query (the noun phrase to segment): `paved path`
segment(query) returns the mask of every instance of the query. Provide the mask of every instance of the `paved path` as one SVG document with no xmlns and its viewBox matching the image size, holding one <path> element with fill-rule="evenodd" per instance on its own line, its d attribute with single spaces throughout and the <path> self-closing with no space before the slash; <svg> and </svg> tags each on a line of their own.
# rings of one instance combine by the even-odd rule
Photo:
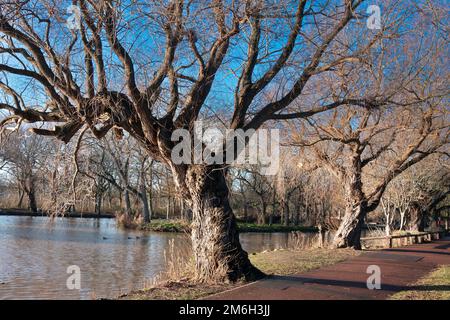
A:
<svg viewBox="0 0 450 320">
<path fill-rule="evenodd" d="M 364 300 L 385 299 L 392 294 L 405 289 L 407 284 L 413 283 L 439 265 L 450 264 L 450 236 L 441 240 L 430 243 L 407 246 L 405 247 L 366 252 L 359 256 L 337 264 L 294 276 L 275 276 L 238 288 L 211 296 L 206 299 L 219 300 L 311 300 L 317 299 L 340 300 L 362 299 Z M 369 265 L 378 265 L 381 270 L 381 290 L 371 290 L 367 289 L 366 281 L 369 276 L 366 272 Z M 450 286 L 436 286 L 435 290 L 450 290 Z"/>
</svg>

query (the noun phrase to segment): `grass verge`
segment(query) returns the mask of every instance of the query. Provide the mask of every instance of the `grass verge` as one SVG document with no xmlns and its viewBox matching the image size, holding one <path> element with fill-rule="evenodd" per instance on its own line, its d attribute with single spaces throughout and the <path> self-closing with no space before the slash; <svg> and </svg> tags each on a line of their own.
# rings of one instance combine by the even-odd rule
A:
<svg viewBox="0 0 450 320">
<path fill-rule="evenodd" d="M 240 232 L 290 232 L 295 231 L 310 232 L 314 232 L 318 230 L 314 227 L 302 226 L 285 226 L 280 224 L 264 225 L 260 225 L 252 223 L 248 223 L 238 222 L 238 228 Z M 141 225 L 139 228 L 144 231 L 165 232 L 190 232 L 190 227 L 188 223 L 184 221 L 180 220 L 154 220 L 150 223 Z"/>
<path fill-rule="evenodd" d="M 140 229 L 145 231 L 164 232 L 189 232 L 190 228 L 189 224 L 184 221 L 180 220 L 153 220 L 152 222 L 145 224 L 140 225 Z"/>
<path fill-rule="evenodd" d="M 410 289 L 396 293 L 389 298 L 392 300 L 450 300 L 450 265 L 443 265 L 438 268 L 426 276 L 421 279 L 410 287 Z"/>
<path fill-rule="evenodd" d="M 267 274 L 288 275 L 296 274 L 331 265 L 359 255 L 360 252 L 349 249 L 341 249 L 337 250 L 325 249 L 309 249 L 301 251 L 281 250 L 264 252 L 250 255 L 250 260 L 260 269 Z M 152 286 L 143 290 L 120 296 L 119 299 L 142 300 L 181 300 L 196 299 L 228 290 L 243 284 L 241 283 L 213 285 L 193 283 L 187 279 L 183 279 L 178 281 L 169 281 Z"/>
<path fill-rule="evenodd" d="M 340 262 L 359 255 L 362 252 L 351 249 L 334 249 L 314 248 L 312 249 L 305 249 L 300 251 L 284 250 L 271 251 L 254 254 L 249 257 L 252 263 L 265 273 L 269 275 L 289 275 L 301 273 L 327 266 Z"/>
<path fill-rule="evenodd" d="M 313 227 L 305 226 L 285 226 L 280 224 L 264 225 L 260 225 L 252 223 L 248 223 L 238 222 L 238 228 L 240 232 L 290 232 L 294 231 L 311 232 L 317 232 L 317 228 Z"/>
</svg>

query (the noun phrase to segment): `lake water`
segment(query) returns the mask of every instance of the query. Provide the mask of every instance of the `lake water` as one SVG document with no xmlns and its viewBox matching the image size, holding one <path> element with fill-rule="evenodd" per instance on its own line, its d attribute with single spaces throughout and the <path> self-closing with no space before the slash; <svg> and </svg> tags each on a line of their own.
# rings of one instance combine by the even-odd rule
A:
<svg viewBox="0 0 450 320">
<path fill-rule="evenodd" d="M 0 216 L 0 299 L 89 299 L 105 297 L 113 298 L 122 293 L 141 288 L 153 277 L 165 269 L 166 261 L 164 257 L 172 240 L 175 248 L 185 246 L 187 242 L 186 235 L 182 234 L 168 233 L 142 232 L 117 228 L 114 219 L 61 218 L 51 219 L 44 217 Z M 288 247 L 290 239 L 289 233 L 245 233 L 240 235 L 243 246 L 249 253 Z M 71 265 L 80 266 L 81 276 L 81 290 L 68 290 L 66 284 L 69 275 L 66 268 Z"/>
</svg>

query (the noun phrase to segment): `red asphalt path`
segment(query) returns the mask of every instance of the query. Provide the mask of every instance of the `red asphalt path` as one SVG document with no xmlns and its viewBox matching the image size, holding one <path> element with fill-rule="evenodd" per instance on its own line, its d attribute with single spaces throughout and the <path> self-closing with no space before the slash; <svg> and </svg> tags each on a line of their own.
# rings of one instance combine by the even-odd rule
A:
<svg viewBox="0 0 450 320">
<path fill-rule="evenodd" d="M 363 252 L 360 256 L 326 267 L 305 273 L 291 276 L 272 276 L 256 282 L 224 292 L 207 297 L 208 300 L 314 300 L 318 299 L 329 300 L 360 300 L 385 299 L 395 293 L 406 289 L 408 284 L 412 284 L 425 275 L 440 265 L 450 264 L 450 236 L 430 243 L 417 244 L 404 247 Z M 368 290 L 366 281 L 371 274 L 366 272 L 369 265 L 376 265 L 380 267 L 381 275 L 381 289 Z M 432 290 L 450 290 L 450 286 L 437 286 Z"/>
</svg>

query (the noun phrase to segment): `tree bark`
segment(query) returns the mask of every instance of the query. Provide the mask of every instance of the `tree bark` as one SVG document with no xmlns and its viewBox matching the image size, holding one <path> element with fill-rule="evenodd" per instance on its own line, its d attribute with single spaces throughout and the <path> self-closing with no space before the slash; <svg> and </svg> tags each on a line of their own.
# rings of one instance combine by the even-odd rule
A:
<svg viewBox="0 0 450 320">
<path fill-rule="evenodd" d="M 28 206 L 30 210 L 34 213 L 35 213 L 39 210 L 37 210 L 37 205 L 36 200 L 35 193 L 33 189 L 31 189 L 30 191 L 29 189 L 28 196 L 29 200 L 29 204 Z"/>
<path fill-rule="evenodd" d="M 402 231 L 404 227 L 405 223 L 405 213 L 406 212 L 402 211 L 400 213 L 400 223 L 399 230 Z"/>
<path fill-rule="evenodd" d="M 151 219 L 151 214 L 147 196 L 147 194 L 145 186 L 144 185 L 141 189 L 140 196 L 143 206 L 143 213 L 144 223 L 150 223 Z"/>
<path fill-rule="evenodd" d="M 249 281 L 261 278 L 265 275 L 252 265 L 248 258 L 248 254 L 242 249 L 237 228 L 236 220 L 228 200 L 229 192 L 225 177 L 225 169 L 218 167 L 212 167 L 191 165 L 187 170 L 185 185 L 189 192 L 192 210 L 192 230 L 191 235 L 197 276 L 200 281 L 222 281 L 226 279 L 233 281 L 243 278 Z"/>
<path fill-rule="evenodd" d="M 296 201 L 294 206 L 295 206 L 294 210 L 295 210 L 294 220 L 293 222 L 295 226 L 298 226 L 300 222 L 300 215 L 301 205 L 300 205 L 302 202 L 301 196 L 299 196 Z"/>
<path fill-rule="evenodd" d="M 23 189 L 22 191 L 20 188 L 19 193 L 19 200 L 17 206 L 19 208 L 23 207 L 22 206 L 24 195 Z"/>
<path fill-rule="evenodd" d="M 425 216 L 422 209 L 420 205 L 416 203 L 413 203 L 410 209 L 410 218 L 409 229 L 410 231 L 423 232 L 425 228 Z"/>
<path fill-rule="evenodd" d="M 391 225 L 389 220 L 389 216 L 387 216 L 386 221 L 385 230 L 385 234 L 386 236 L 390 236 L 392 231 L 391 230 Z"/>
<path fill-rule="evenodd" d="M 336 234 L 333 241 L 333 245 L 337 248 L 341 248 L 350 247 L 360 251 L 361 248 L 361 243 L 360 241 L 362 228 L 364 220 L 366 214 L 365 209 L 365 204 L 357 200 L 352 203 L 347 205 L 344 217 Z"/>
<path fill-rule="evenodd" d="M 38 211 L 37 208 L 37 204 L 36 200 L 35 191 L 34 181 L 32 177 L 28 177 L 25 183 L 27 185 L 24 187 L 24 191 L 27 195 L 28 199 L 28 208 L 31 212 L 35 213 Z"/>
<path fill-rule="evenodd" d="M 140 188 L 138 196 L 140 199 L 142 203 L 143 209 L 143 215 L 144 223 L 150 223 L 151 219 L 151 210 L 149 206 L 147 194 L 146 182 L 144 168 L 142 165 L 140 173 Z"/>
<path fill-rule="evenodd" d="M 99 215 L 101 214 L 102 198 L 102 194 L 100 192 L 96 192 L 95 210 L 95 212 L 98 216 Z"/>
<path fill-rule="evenodd" d="M 130 217 L 132 216 L 132 211 L 130 198 L 129 193 L 129 192 L 125 187 L 124 193 L 124 197 L 126 213 L 127 216 Z"/>
<path fill-rule="evenodd" d="M 353 157 L 352 162 L 352 166 L 347 174 L 346 181 L 346 197 L 347 203 L 344 216 L 333 240 L 333 246 L 337 248 L 351 247 L 357 250 L 361 250 L 361 244 L 360 240 L 362 228 L 367 211 L 367 202 L 364 198 L 364 195 L 362 191 L 361 174 L 361 162 L 358 155 Z"/>
<path fill-rule="evenodd" d="M 264 198 L 264 196 L 260 195 L 261 208 L 262 210 L 260 214 L 258 214 L 257 219 L 257 224 L 262 225 L 266 223 L 267 221 L 267 204 Z"/>
<path fill-rule="evenodd" d="M 248 216 L 248 204 L 247 197 L 245 195 L 245 190 L 242 189 L 242 186 L 241 189 L 241 193 L 243 197 L 244 214 L 244 218 L 243 216 L 245 222 L 247 222 Z"/>
<path fill-rule="evenodd" d="M 283 202 L 283 224 L 286 226 L 288 226 L 290 221 L 289 220 L 289 201 L 286 199 L 284 199 Z"/>
<path fill-rule="evenodd" d="M 166 209 L 166 220 L 169 220 L 170 204 L 170 197 L 167 198 Z"/>
</svg>

